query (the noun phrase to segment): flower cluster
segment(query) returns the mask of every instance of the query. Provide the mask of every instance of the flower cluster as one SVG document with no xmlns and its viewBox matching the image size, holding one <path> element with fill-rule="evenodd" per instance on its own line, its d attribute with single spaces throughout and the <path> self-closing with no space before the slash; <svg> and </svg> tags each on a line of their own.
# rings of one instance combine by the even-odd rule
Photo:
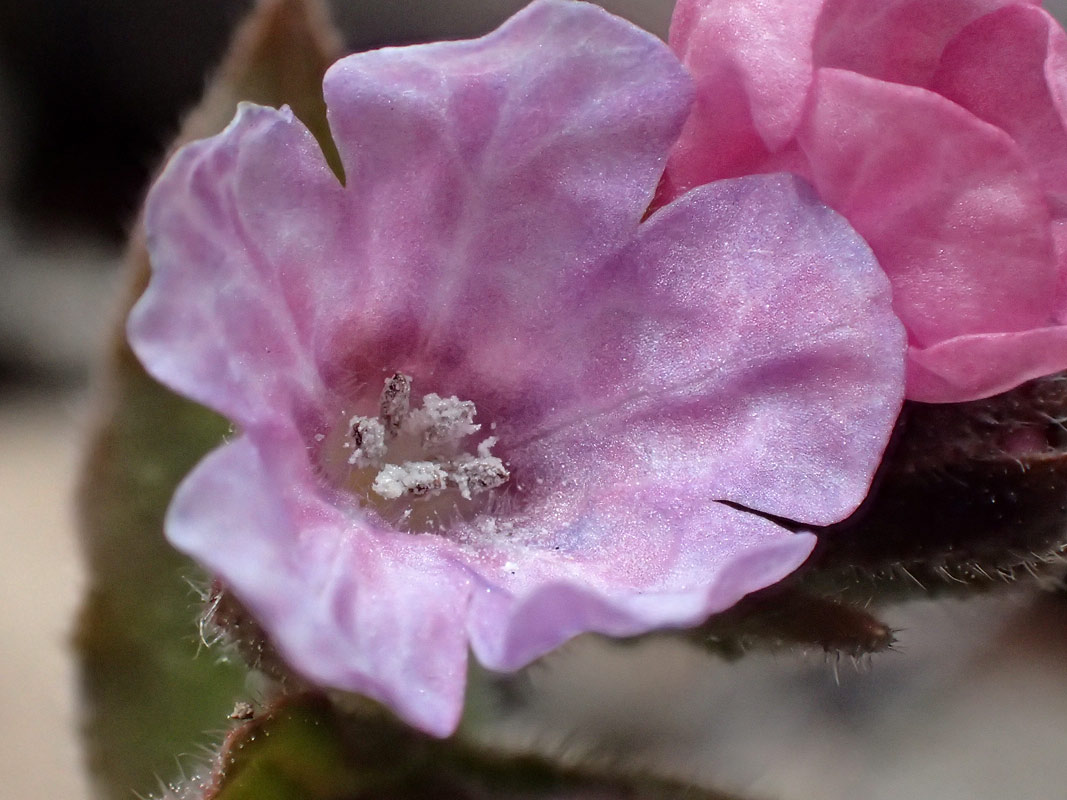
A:
<svg viewBox="0 0 1067 800">
<path fill-rule="evenodd" d="M 423 729 L 442 736 L 453 730 L 461 712 L 468 648 L 489 669 L 513 671 L 584 631 L 626 637 L 659 628 L 693 625 L 792 572 L 810 554 L 814 535 L 789 532 L 772 518 L 819 526 L 841 520 L 863 500 L 903 398 L 905 333 L 891 306 L 889 283 L 862 237 L 791 175 L 750 176 L 697 187 L 647 216 L 668 157 L 691 109 L 691 79 L 665 44 L 594 6 L 562 0 L 539 0 L 482 39 L 374 51 L 345 58 L 328 71 L 323 88 L 345 179 L 333 175 L 309 131 L 287 110 L 244 105 L 225 132 L 180 149 L 151 190 L 145 215 L 153 278 L 129 320 L 129 340 L 151 375 L 233 420 L 239 434 L 205 459 L 179 488 L 165 522 L 168 538 L 221 579 L 258 621 L 293 668 L 317 683 L 374 696 Z"/>
<path fill-rule="evenodd" d="M 909 333 L 908 398 L 930 402 L 955 402 L 991 396 L 1029 379 L 1067 368 L 1067 66 L 1067 35 L 1037 3 L 1002 0 L 881 0 L 875 5 L 866 0 L 679 0 L 669 41 L 695 78 L 698 93 L 694 110 L 671 157 L 664 197 L 672 199 L 693 186 L 732 176 L 785 170 L 808 178 L 824 201 L 844 215 L 871 246 L 893 284 L 894 307 Z"/>
</svg>

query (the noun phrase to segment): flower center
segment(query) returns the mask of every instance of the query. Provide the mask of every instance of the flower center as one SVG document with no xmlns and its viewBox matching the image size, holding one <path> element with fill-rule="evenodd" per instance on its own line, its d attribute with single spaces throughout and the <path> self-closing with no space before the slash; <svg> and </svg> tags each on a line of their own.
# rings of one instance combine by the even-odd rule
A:
<svg viewBox="0 0 1067 800">
<path fill-rule="evenodd" d="M 392 523 L 410 530 L 423 531 L 442 530 L 457 516 L 467 517 L 483 512 L 489 494 L 509 481 L 510 472 L 501 459 L 490 453 L 498 437 L 486 436 L 471 453 L 465 441 L 483 427 L 473 421 L 477 412 L 474 402 L 428 393 L 422 397 L 420 408 L 411 406 L 412 377 L 397 372 L 387 379 L 378 401 L 378 415 L 351 415 L 326 439 L 324 450 L 326 472 Z"/>
</svg>

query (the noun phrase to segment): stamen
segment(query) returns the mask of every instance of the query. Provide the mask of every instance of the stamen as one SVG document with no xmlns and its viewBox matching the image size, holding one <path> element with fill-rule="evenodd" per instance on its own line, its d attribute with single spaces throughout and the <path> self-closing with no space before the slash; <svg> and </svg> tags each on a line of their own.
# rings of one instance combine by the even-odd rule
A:
<svg viewBox="0 0 1067 800">
<path fill-rule="evenodd" d="M 391 500 L 404 496 L 422 496 L 436 494 L 446 488 L 447 474 L 440 466 L 432 462 L 420 461 L 422 462 L 406 462 L 400 465 L 386 464 L 374 479 L 372 490 L 384 498 Z"/>
<path fill-rule="evenodd" d="M 351 443 L 354 448 L 348 459 L 348 464 L 363 467 L 379 463 L 388 450 L 385 441 L 385 428 L 379 420 L 355 415 L 349 422 Z"/>
<path fill-rule="evenodd" d="M 511 474 L 498 457 L 486 455 L 477 457 L 466 456 L 452 463 L 448 474 L 458 488 L 463 498 L 470 500 L 472 495 L 496 488 L 507 482 Z"/>
<path fill-rule="evenodd" d="M 418 407 L 412 407 L 412 378 L 398 371 L 386 379 L 379 397 L 380 416 L 341 416 L 342 424 L 321 438 L 326 469 L 343 486 L 402 529 L 416 532 L 441 531 L 455 515 L 468 519 L 481 519 L 495 506 L 487 494 L 509 482 L 512 474 L 502 459 L 491 454 L 498 437 L 488 435 L 476 447 L 466 439 L 484 426 L 475 423 L 476 403 L 433 393 L 422 395 Z"/>
<path fill-rule="evenodd" d="M 409 412 L 412 377 L 397 372 L 385 381 L 385 385 L 380 396 L 380 416 L 390 437 L 395 437 Z"/>
<path fill-rule="evenodd" d="M 480 429 L 481 425 L 472 423 L 477 409 L 472 401 L 462 401 L 455 397 L 443 398 L 434 393 L 428 393 L 423 398 L 423 407 L 411 415 L 413 423 L 422 429 L 422 443 L 428 452 L 437 452 L 444 448 L 457 445 L 462 438 Z"/>
</svg>

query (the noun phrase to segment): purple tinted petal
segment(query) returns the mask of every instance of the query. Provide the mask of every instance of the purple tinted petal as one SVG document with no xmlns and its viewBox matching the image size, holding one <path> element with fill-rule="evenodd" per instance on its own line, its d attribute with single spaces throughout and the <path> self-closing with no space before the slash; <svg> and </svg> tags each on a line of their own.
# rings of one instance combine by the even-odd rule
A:
<svg viewBox="0 0 1067 800">
<path fill-rule="evenodd" d="M 800 132 L 800 142 L 812 165 L 814 182 L 824 200 L 843 214 L 868 241 L 893 284 L 894 303 L 915 347 L 929 347 L 943 340 L 968 334 L 1019 331 L 1053 324 L 1056 307 L 1058 279 L 1047 206 L 1019 150 L 1007 135 L 952 103 L 924 89 L 886 83 L 835 70 L 820 70 L 812 111 Z M 997 360 L 1009 379 L 1013 366 L 1011 360 Z"/>
<path fill-rule="evenodd" d="M 324 87 L 332 128 L 344 161 L 360 241 L 351 260 L 366 274 L 344 287 L 354 313 L 330 337 L 338 341 L 379 343 L 386 329 L 394 358 L 434 366 L 448 392 L 448 365 L 464 354 L 463 372 L 479 372 L 476 349 L 487 331 L 506 331 L 518 341 L 555 312 L 557 299 L 633 234 L 653 195 L 669 149 L 686 115 L 691 95 L 690 80 L 663 42 L 590 4 L 540 0 L 482 39 L 376 51 L 342 59 L 327 74 Z"/>
<path fill-rule="evenodd" d="M 266 240 L 248 235 L 242 216 L 250 198 L 238 195 L 234 184 L 243 156 L 250 151 L 284 151 L 288 160 L 269 174 L 276 182 L 258 194 L 284 196 L 292 208 L 303 208 L 302 216 L 315 214 L 337 184 L 325 168 L 316 142 L 290 112 L 243 105 L 233 123 L 220 135 L 188 145 L 174 156 L 148 196 L 145 221 L 153 268 L 151 283 L 129 317 L 128 332 L 131 345 L 150 373 L 163 383 L 246 426 L 317 407 L 324 392 L 308 353 L 301 322 L 306 313 L 301 280 L 287 280 Z"/>
<path fill-rule="evenodd" d="M 470 621 L 471 646 L 480 662 L 493 669 L 514 671 L 582 632 L 597 632 L 613 636 L 632 636 L 662 627 L 682 627 L 698 624 L 711 614 L 729 608 L 746 594 L 776 583 L 797 568 L 809 555 L 816 538 L 809 534 L 791 534 L 764 519 L 718 504 L 678 498 L 676 486 L 665 486 L 614 497 L 582 513 L 566 531 L 564 544 L 543 554 L 532 553 L 502 572 L 497 583 L 473 594 Z"/>
<path fill-rule="evenodd" d="M 226 133 L 180 152 L 153 192 L 148 221 L 157 277 L 131 321 L 131 338 L 155 375 L 241 422 L 245 436 L 209 456 L 180 487 L 166 523 L 169 539 L 220 577 L 263 625 L 286 659 L 314 682 L 370 694 L 432 734 L 453 731 L 460 711 L 468 641 L 489 666 L 514 669 L 587 629 L 621 636 L 696 622 L 790 573 L 808 555 L 815 539 L 714 501 L 726 499 L 810 523 L 836 522 L 861 500 L 902 395 L 903 331 L 889 308 L 887 284 L 862 240 L 791 177 L 752 178 L 700 188 L 638 227 L 689 102 L 689 80 L 663 44 L 592 6 L 542 0 L 484 39 L 358 55 L 337 64 L 325 80 L 331 121 L 347 174 L 343 189 L 328 171 L 309 133 L 286 113 L 248 107 Z M 321 451 L 341 408 L 377 391 L 391 369 L 413 374 L 420 392 L 454 393 L 477 403 L 480 423 L 496 423 L 497 450 L 513 470 L 511 481 L 477 513 L 431 535 L 389 530 L 329 477 Z M 807 66 L 776 58 L 772 48 L 755 59 L 778 64 L 784 76 L 776 90 L 753 94 L 761 135 L 783 142 L 801 107 L 783 100 L 790 85 L 807 82 Z"/>
<path fill-rule="evenodd" d="M 297 436 L 276 431 L 262 441 L 268 451 L 262 454 L 248 438 L 240 438 L 209 455 L 180 486 L 165 521 L 169 541 L 221 578 L 269 633 L 281 653 L 294 668 L 319 684 L 364 693 L 389 705 L 411 723 L 438 736 L 452 732 L 461 712 L 466 673 L 466 635 L 462 629 L 470 592 L 467 572 L 445 556 L 455 549 L 446 538 L 379 532 L 323 501 L 303 456 L 304 448 Z"/>
<path fill-rule="evenodd" d="M 539 497 L 538 480 L 552 480 L 553 503 L 575 503 L 574 492 L 589 496 L 621 486 L 674 483 L 679 489 L 699 487 L 705 500 L 726 499 L 812 524 L 826 524 L 844 517 L 863 499 L 900 405 L 905 335 L 890 306 L 889 285 L 868 248 L 843 219 L 822 204 L 796 177 L 777 175 L 736 179 L 700 187 L 652 217 L 635 243 L 582 295 L 570 299 L 576 319 L 586 307 L 584 330 L 564 329 L 557 351 L 567 353 L 552 374 L 559 412 L 523 441 L 500 441 L 528 492 Z"/>
<path fill-rule="evenodd" d="M 1064 125 L 1067 108 L 1067 35 L 1053 18 L 1037 6 L 1013 5 L 987 15 L 968 26 L 946 48 L 930 88 L 1008 133 L 1019 146 L 1039 178 L 1057 216 L 1067 216 L 1067 132 Z"/>
</svg>

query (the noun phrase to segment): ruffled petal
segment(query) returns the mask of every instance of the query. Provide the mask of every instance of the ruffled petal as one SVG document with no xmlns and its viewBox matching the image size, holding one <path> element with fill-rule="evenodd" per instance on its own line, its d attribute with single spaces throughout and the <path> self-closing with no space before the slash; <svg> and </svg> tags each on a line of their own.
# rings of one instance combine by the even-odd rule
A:
<svg viewBox="0 0 1067 800">
<path fill-rule="evenodd" d="M 559 315 L 558 300 L 633 234 L 651 200 L 670 149 L 691 103 L 691 81 L 664 43 L 591 4 L 538 0 L 495 32 L 478 40 L 379 50 L 345 58 L 328 71 L 324 86 L 331 126 L 343 159 L 354 214 L 350 224 L 364 233 L 350 258 L 360 274 L 343 291 L 352 312 L 329 336 L 335 342 L 359 342 L 349 360 L 379 349 L 384 335 L 398 363 L 389 367 L 432 365 L 442 390 L 451 391 L 448 366 L 478 350 L 485 331 L 507 331 L 517 340 Z M 479 370 L 476 356 L 462 370 Z"/>
<path fill-rule="evenodd" d="M 1039 0 L 871 0 L 827 0 L 816 30 L 814 45 L 815 66 L 845 69 L 882 80 L 926 87 L 937 68 L 943 48 L 968 24 L 986 14 L 1008 5 L 1041 5 Z"/>
<path fill-rule="evenodd" d="M 1020 331 L 1053 325 L 1057 292 L 1057 272 L 1046 204 L 1015 143 L 1002 131 L 983 122 L 960 107 L 926 90 L 887 83 L 836 70 L 820 70 L 811 112 L 800 131 L 799 141 L 812 166 L 814 182 L 822 198 L 846 217 L 871 246 L 893 284 L 894 306 L 908 330 L 912 346 L 923 348 L 966 334 Z M 1009 380 L 1015 366 L 1009 359 L 996 359 Z"/>
<path fill-rule="evenodd" d="M 785 175 L 739 178 L 700 187 L 651 217 L 636 241 L 573 304 L 595 311 L 556 340 L 568 363 L 550 373 L 556 389 L 556 410 L 523 439 L 501 434 L 501 444 L 526 492 L 537 498 L 543 481 L 554 518 L 578 498 L 648 483 L 700 490 L 701 501 L 727 500 L 811 524 L 826 524 L 846 516 L 864 497 L 902 399 L 905 336 L 890 304 L 889 285 L 866 244 L 799 179 Z"/>
<path fill-rule="evenodd" d="M 279 232 L 268 239 L 249 235 L 242 215 L 250 203 L 274 203 L 282 196 L 300 228 L 330 205 L 341 187 L 326 167 L 316 141 L 289 111 L 243 105 L 229 127 L 217 136 L 188 145 L 174 156 L 148 195 L 145 222 L 153 269 L 151 282 L 129 317 L 128 334 L 132 347 L 151 374 L 166 385 L 246 426 L 276 418 L 313 413 L 324 393 L 308 349 L 306 322 L 309 314 L 304 280 L 288 276 L 294 267 L 301 273 L 303 265 L 288 263 L 278 248 Z M 269 173 L 270 182 L 252 195 L 235 190 L 242 162 L 249 152 L 286 154 Z"/>
<path fill-rule="evenodd" d="M 632 636 L 663 627 L 687 627 L 733 605 L 745 595 L 780 581 L 803 563 L 816 542 L 813 534 L 792 534 L 762 518 L 721 505 L 678 496 L 677 487 L 657 487 L 610 498 L 583 513 L 566 531 L 566 539 L 542 552 L 532 551 L 502 571 L 498 581 L 473 594 L 469 625 L 472 649 L 481 663 L 495 670 L 517 670 L 582 632 L 596 632 L 612 636 Z"/>
<path fill-rule="evenodd" d="M 967 109 L 978 117 L 1006 131 L 1021 149 L 1040 181 L 1056 217 L 1067 216 L 1067 129 L 1064 124 L 1067 107 L 1067 35 L 1055 20 L 1038 6 L 1014 5 L 984 16 L 964 29 L 946 48 L 930 88 Z"/>
<path fill-rule="evenodd" d="M 697 93 L 694 107 L 672 156 L 668 171 L 673 197 L 693 186 L 719 179 L 768 169 L 762 163 L 791 140 L 800 121 L 812 76 L 811 38 L 824 0 L 782 0 L 717 3 L 704 0 L 680 0 L 673 14 L 669 43 L 694 77 Z"/>
<path fill-rule="evenodd" d="M 461 713 L 466 675 L 467 636 L 463 628 L 471 589 L 468 574 L 450 555 L 456 548 L 444 537 L 416 536 L 378 530 L 324 501 L 307 466 L 300 437 L 277 430 L 260 440 L 267 452 L 261 452 L 248 437 L 233 441 L 208 456 L 180 486 L 165 520 L 168 540 L 223 580 L 265 629 L 288 663 L 308 678 L 323 685 L 364 693 L 386 703 L 411 724 L 441 736 L 453 732 Z"/>
</svg>

